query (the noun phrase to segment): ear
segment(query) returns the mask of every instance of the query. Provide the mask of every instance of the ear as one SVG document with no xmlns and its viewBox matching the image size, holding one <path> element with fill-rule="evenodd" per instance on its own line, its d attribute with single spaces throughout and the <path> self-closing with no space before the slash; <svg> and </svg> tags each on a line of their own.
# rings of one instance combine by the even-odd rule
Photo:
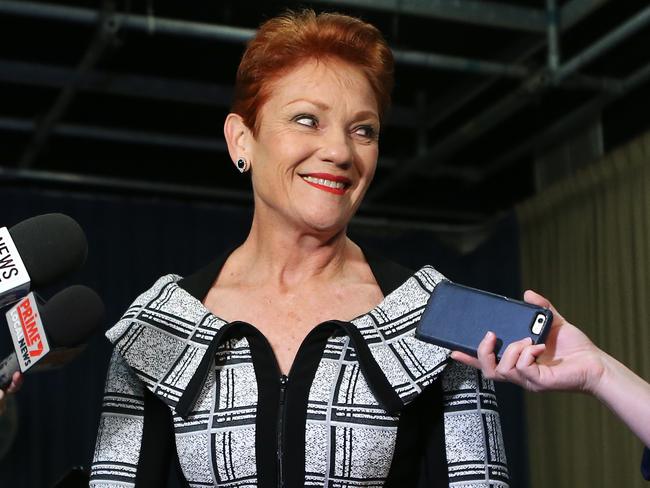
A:
<svg viewBox="0 0 650 488">
<path fill-rule="evenodd" d="M 233 162 L 236 162 L 239 158 L 243 157 L 250 161 L 250 148 L 253 136 L 250 130 L 245 124 L 241 116 L 234 113 L 229 113 L 224 124 L 224 133 L 230 157 Z"/>
</svg>

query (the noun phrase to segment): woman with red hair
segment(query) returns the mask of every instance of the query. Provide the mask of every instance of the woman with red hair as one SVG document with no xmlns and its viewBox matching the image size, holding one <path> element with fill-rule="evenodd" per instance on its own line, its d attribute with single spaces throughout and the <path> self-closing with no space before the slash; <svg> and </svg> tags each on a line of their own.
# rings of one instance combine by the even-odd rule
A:
<svg viewBox="0 0 650 488">
<path fill-rule="evenodd" d="M 443 276 L 428 265 L 414 273 L 363 250 L 348 238 L 345 232 L 373 177 L 377 165 L 379 132 L 388 106 L 393 82 L 393 57 L 379 30 L 361 20 L 338 14 L 317 14 L 309 10 L 276 17 L 264 23 L 248 46 L 238 69 L 234 103 L 223 128 L 235 169 L 251 176 L 255 209 L 249 236 L 242 244 L 189 277 L 164 276 L 134 302 L 107 335 L 116 347 L 111 363 L 91 476 L 91 486 L 165 486 L 169 463 L 175 461 L 186 486 L 269 487 L 380 487 L 437 486 L 508 487 L 508 475 L 493 385 L 472 368 L 450 360 L 449 351 L 417 340 L 413 333 L 429 296 Z"/>
</svg>

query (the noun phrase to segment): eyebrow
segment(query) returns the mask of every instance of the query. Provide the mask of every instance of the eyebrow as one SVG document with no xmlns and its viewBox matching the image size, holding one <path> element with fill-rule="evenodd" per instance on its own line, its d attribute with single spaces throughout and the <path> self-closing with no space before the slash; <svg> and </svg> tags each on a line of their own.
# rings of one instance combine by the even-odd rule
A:
<svg viewBox="0 0 650 488">
<path fill-rule="evenodd" d="M 378 115 L 375 111 L 369 110 L 364 110 L 355 114 L 355 119 L 372 118 L 379 120 L 379 116 Z"/>
<path fill-rule="evenodd" d="M 287 103 L 286 106 L 291 105 L 298 102 L 306 102 L 311 104 L 317 107 L 322 110 L 326 111 L 330 109 L 330 106 L 323 102 L 318 101 L 305 98 L 298 98 Z M 363 110 L 356 113 L 354 117 L 355 119 L 368 118 L 374 118 L 379 119 L 378 115 L 375 111 L 369 110 Z"/>
<path fill-rule="evenodd" d="M 299 98 L 287 103 L 286 105 L 291 105 L 298 102 L 307 102 L 323 110 L 329 110 L 330 106 L 323 102 L 318 101 L 305 98 Z"/>
</svg>

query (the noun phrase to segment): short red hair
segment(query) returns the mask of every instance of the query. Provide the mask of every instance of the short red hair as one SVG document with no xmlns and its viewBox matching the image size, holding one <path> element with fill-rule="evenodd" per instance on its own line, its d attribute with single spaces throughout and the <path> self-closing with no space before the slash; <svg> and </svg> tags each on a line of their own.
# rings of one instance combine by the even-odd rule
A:
<svg viewBox="0 0 650 488">
<path fill-rule="evenodd" d="M 258 113 L 261 107 L 269 97 L 271 83 L 301 63 L 313 59 L 320 60 L 335 59 L 340 60 L 360 69 L 366 77 L 376 97 L 380 120 L 384 116 L 390 104 L 390 95 L 393 85 L 393 75 L 394 63 L 392 53 L 380 31 L 375 27 L 357 18 L 335 13 L 316 13 L 309 8 L 298 12 L 289 11 L 262 24 L 254 37 L 248 44 L 238 68 L 232 110 L 243 118 L 244 123 L 257 135 L 259 127 Z"/>
</svg>

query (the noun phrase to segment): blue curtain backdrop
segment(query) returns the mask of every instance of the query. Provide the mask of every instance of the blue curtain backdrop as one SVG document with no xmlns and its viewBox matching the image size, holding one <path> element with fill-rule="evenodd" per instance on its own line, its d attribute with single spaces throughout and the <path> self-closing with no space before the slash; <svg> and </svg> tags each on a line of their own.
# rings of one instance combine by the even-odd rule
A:
<svg viewBox="0 0 650 488">
<path fill-rule="evenodd" d="M 9 227 L 29 217 L 50 212 L 62 212 L 76 219 L 85 230 L 89 243 L 89 255 L 83 270 L 55 288 L 38 292 L 46 299 L 65 286 L 76 283 L 88 285 L 99 293 L 107 307 L 106 329 L 116 321 L 134 297 L 153 283 L 158 276 L 172 272 L 183 275 L 191 272 L 246 236 L 251 215 L 249 210 L 225 205 L 92 191 L 60 191 L 29 186 L 20 188 L 0 187 L 0 225 Z M 0 460 L 0 487 L 48 488 L 73 466 L 88 466 L 92 456 L 105 375 L 111 348 L 102 334 L 97 334 L 80 357 L 63 370 L 41 373 L 28 377 L 17 398 L 18 436 L 5 458 Z M 520 296 L 516 218 L 512 216 L 503 220 L 496 231 L 474 252 L 461 256 L 439 242 L 433 233 L 426 231 L 399 231 L 356 225 L 351 232 L 356 240 L 411 268 L 431 264 L 453 280 L 513 297 Z M 514 487 L 527 487 L 527 457 L 522 395 L 518 389 L 509 385 L 497 385 L 507 451 Z M 10 351 L 10 338 L 5 325 L 0 326 L 0 352 L 3 358 Z"/>
</svg>

